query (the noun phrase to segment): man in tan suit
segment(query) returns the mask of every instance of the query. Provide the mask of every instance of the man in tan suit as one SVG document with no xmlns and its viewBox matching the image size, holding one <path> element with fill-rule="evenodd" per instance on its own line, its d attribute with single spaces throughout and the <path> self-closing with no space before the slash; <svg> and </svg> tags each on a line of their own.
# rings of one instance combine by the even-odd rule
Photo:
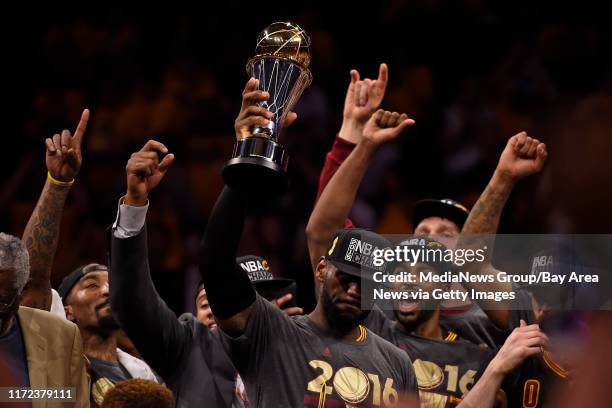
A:
<svg viewBox="0 0 612 408">
<path fill-rule="evenodd" d="M 73 323 L 44 311 L 19 306 L 20 295 L 29 277 L 29 259 L 27 250 L 21 241 L 17 238 L 0 232 L 0 374 L 0 387 L 22 388 L 27 387 L 40 390 L 52 388 L 74 388 L 74 402 L 69 403 L 51 399 L 32 399 L 32 408 L 77 407 L 89 407 L 89 388 L 82 348 L 82 342 L 78 328 Z"/>
</svg>

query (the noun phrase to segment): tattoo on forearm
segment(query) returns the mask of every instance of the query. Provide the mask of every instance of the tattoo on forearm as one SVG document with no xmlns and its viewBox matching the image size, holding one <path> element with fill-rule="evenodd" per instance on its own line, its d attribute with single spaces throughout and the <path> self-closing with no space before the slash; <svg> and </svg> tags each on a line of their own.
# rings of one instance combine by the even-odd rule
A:
<svg viewBox="0 0 612 408">
<path fill-rule="evenodd" d="M 62 212 L 69 188 L 55 186 L 47 181 L 35 208 L 28 222 L 23 235 L 23 240 L 29 253 L 30 261 L 30 278 L 31 284 L 27 285 L 33 288 L 50 286 L 50 277 L 53 259 L 55 254 L 58 242 L 60 224 Z M 39 300 L 32 299 L 33 303 L 39 303 Z"/>
<path fill-rule="evenodd" d="M 471 211 L 462 230 L 462 234 L 495 234 L 497 231 L 502 212 L 510 192 L 495 187 L 490 183 L 485 189 Z"/>
</svg>

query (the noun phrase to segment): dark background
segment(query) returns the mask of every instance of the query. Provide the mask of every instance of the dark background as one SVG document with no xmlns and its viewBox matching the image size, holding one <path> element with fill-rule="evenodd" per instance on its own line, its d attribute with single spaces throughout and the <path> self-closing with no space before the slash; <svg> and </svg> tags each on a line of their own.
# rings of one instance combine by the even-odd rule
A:
<svg viewBox="0 0 612 408">
<path fill-rule="evenodd" d="M 124 166 L 130 154 L 151 137 L 162 141 L 176 154 L 175 164 L 152 196 L 148 219 L 151 263 L 158 291 L 177 313 L 191 309 L 198 275 L 195 265 L 198 242 L 221 185 L 220 170 L 232 151 L 234 121 L 246 79 L 245 63 L 252 54 L 258 33 L 271 22 L 289 20 L 299 23 L 312 37 L 313 82 L 297 105 L 298 120 L 281 140 L 291 151 L 292 191 L 259 208 L 246 225 L 241 254 L 253 253 L 268 257 L 274 273 L 299 280 L 301 304 L 309 308 L 314 301 L 304 230 L 311 209 L 324 156 L 340 126 L 342 106 L 351 68 L 357 68 L 363 76 L 374 77 L 380 62 L 389 63 L 390 81 L 383 107 L 407 113 L 418 123 L 397 142 L 382 149 L 365 180 L 353 214 L 356 224 L 387 233 L 411 232 L 411 212 L 416 199 L 431 197 L 451 197 L 471 207 L 486 184 L 508 137 L 522 130 L 548 143 L 549 161 L 543 173 L 520 184 L 507 206 L 500 233 L 609 233 L 612 229 L 609 211 L 612 206 L 612 90 L 611 37 L 607 12 L 586 2 L 516 1 L 428 1 L 380 1 L 361 4 L 336 2 L 295 4 L 270 2 L 186 5 L 170 4 L 159 7 L 109 8 L 89 11 L 80 7 L 6 11 L 5 83 L 6 121 L 12 130 L 6 135 L 0 198 L 0 229 L 20 236 L 45 180 L 44 139 L 66 127 L 73 129 L 84 106 L 93 113 L 85 139 L 84 164 L 65 209 L 53 276 L 54 284 L 80 263 L 106 260 L 105 229 L 114 219 L 118 200 L 125 190 Z"/>
</svg>

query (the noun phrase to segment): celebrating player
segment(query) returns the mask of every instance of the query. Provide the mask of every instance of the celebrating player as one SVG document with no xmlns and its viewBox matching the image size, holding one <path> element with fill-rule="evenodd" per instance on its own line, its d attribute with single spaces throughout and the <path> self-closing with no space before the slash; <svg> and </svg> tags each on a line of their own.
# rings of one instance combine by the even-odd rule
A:
<svg viewBox="0 0 612 408">
<path fill-rule="evenodd" d="M 226 187 L 219 197 L 211 215 L 203 238 L 200 257 L 200 268 L 212 310 L 222 331 L 227 350 L 245 383 L 250 402 L 256 407 L 279 406 L 302 406 L 323 407 L 326 401 L 344 404 L 391 405 L 397 403 L 400 395 L 416 391 L 416 382 L 410 361 L 407 355 L 362 326 L 364 314 L 359 307 L 360 286 L 359 267 L 355 262 L 338 266 L 330 261 L 322 263 L 317 271 L 317 282 L 321 289 L 315 310 L 310 315 L 289 317 L 256 293 L 243 269 L 234 261 L 242 232 L 248 199 L 245 195 Z M 327 250 L 328 256 L 338 256 L 349 248 L 352 239 L 371 246 L 383 247 L 387 243 L 375 234 L 350 230 L 341 232 Z M 260 202 L 264 197 L 256 197 Z"/>
<path fill-rule="evenodd" d="M 541 171 L 548 155 L 545 144 L 531 137 L 525 132 L 520 132 L 509 139 L 501 155 L 496 169 L 489 183 L 472 210 L 464 226 L 458 247 L 470 247 L 481 240 L 471 235 L 496 233 L 503 208 L 514 186 L 523 178 Z M 551 383 L 566 379 L 568 375 L 566 369 L 556 362 L 551 353 L 542 348 L 542 352 L 528 359 L 522 366 L 515 381 L 517 389 L 522 391 L 509 395 L 509 407 L 529 406 L 534 408 L 543 406 L 552 387 Z M 519 327 L 519 322 L 524 319 L 528 324 L 541 323 L 548 312 L 546 305 L 541 302 L 526 289 L 515 290 L 516 299 L 512 300 L 493 301 L 484 299 L 480 301 L 483 310 L 498 327 L 508 329 Z M 502 282 L 496 279 L 498 272 L 487 258 L 487 262 L 469 262 L 464 268 L 470 272 L 493 276 L 492 282 L 480 283 L 475 282 L 465 283 L 468 288 L 483 292 L 495 291 L 500 292 L 511 292 L 513 288 L 511 282 Z"/>
</svg>

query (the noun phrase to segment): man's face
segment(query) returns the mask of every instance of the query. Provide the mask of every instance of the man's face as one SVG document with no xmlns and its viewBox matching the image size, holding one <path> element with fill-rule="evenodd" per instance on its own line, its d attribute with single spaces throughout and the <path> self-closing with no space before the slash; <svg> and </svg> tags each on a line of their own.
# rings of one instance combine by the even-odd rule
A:
<svg viewBox="0 0 612 408">
<path fill-rule="evenodd" d="M 439 307 L 440 301 L 433 299 L 432 292 L 435 289 L 444 289 L 446 285 L 439 283 L 420 280 L 420 272 L 437 272 L 430 266 L 422 263 L 418 263 L 413 266 L 406 264 L 397 265 L 394 273 L 405 272 L 409 272 L 416 276 L 416 283 L 397 283 L 395 287 L 397 290 L 415 293 L 429 293 L 429 299 L 416 299 L 396 301 L 394 311 L 397 320 L 404 328 L 408 332 L 414 331 L 418 326 L 428 321 Z"/>
<path fill-rule="evenodd" d="M 217 325 L 214 316 L 210 307 L 205 289 L 201 289 L 196 298 L 196 318 L 201 322 L 207 326 L 211 330 L 217 329 Z"/>
<path fill-rule="evenodd" d="M 16 275 L 14 269 L 9 269 L 5 270 L 0 270 L 0 334 L 4 334 L 5 331 L 8 330 L 8 326 L 19 307 L 19 297 L 17 294 L 17 290 L 15 287 Z"/>
<path fill-rule="evenodd" d="M 359 277 L 342 272 L 329 262 L 325 261 L 325 265 L 322 272 L 324 279 L 320 299 L 324 311 L 331 326 L 337 328 L 341 331 L 348 331 L 363 321 L 368 313 L 361 309 L 361 283 Z"/>
<path fill-rule="evenodd" d="M 422 235 L 432 237 L 447 247 L 447 248 L 454 249 L 456 245 L 457 238 L 460 233 L 460 229 L 458 225 L 448 219 L 439 217 L 429 217 L 422 220 L 416 227 L 414 231 L 414 235 Z"/>
<path fill-rule="evenodd" d="M 77 324 L 81 330 L 87 330 L 101 334 L 111 334 L 120 328 L 112 315 L 109 298 L 108 271 L 99 270 L 90 272 L 83 276 L 71 290 L 67 298 L 67 303 L 66 310 L 67 318 Z"/>
</svg>

